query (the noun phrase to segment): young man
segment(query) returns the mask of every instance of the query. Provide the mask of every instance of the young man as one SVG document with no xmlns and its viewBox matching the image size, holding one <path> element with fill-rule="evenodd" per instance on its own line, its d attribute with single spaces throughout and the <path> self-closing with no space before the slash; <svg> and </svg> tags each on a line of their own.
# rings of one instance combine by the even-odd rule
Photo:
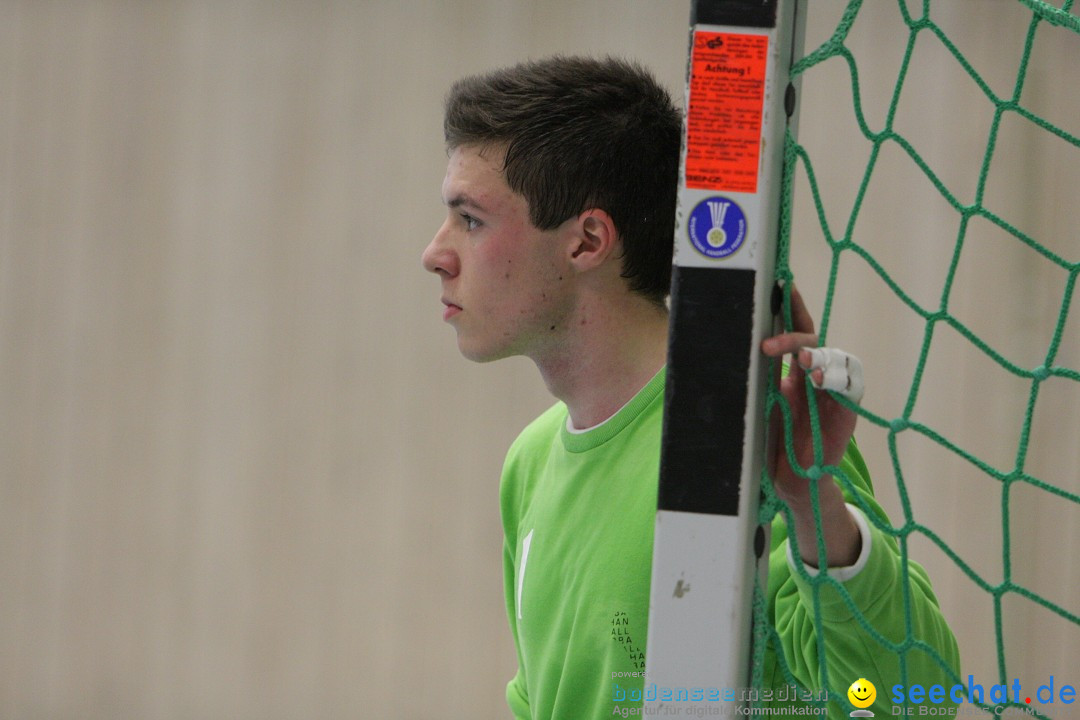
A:
<svg viewBox="0 0 1080 720">
<path fill-rule="evenodd" d="M 644 69 L 618 60 L 557 57 L 458 81 L 448 95 L 444 125 L 449 161 L 441 192 L 448 216 L 423 254 L 423 266 L 440 277 L 445 320 L 455 328 L 461 354 L 480 362 L 518 355 L 530 357 L 558 403 L 526 428 L 509 451 L 501 483 L 506 605 L 520 666 L 506 690 L 516 718 L 608 718 L 615 708 L 612 674 L 643 671 L 656 500 L 675 202 L 682 120 L 669 96 Z M 773 485 L 792 511 L 801 559 L 813 569 L 825 561 L 856 602 L 875 632 L 898 644 L 906 640 L 899 552 L 894 539 L 868 521 L 830 476 L 817 479 L 827 558 L 818 559 L 808 481 L 798 477 L 780 452 Z M 776 687 L 786 685 L 777 654 L 805 688 L 821 687 L 812 588 L 793 569 L 785 524 L 774 522 L 768 593 L 769 611 L 779 639 L 766 653 L 765 681 Z M 838 594 L 826 586 L 819 594 L 829 676 L 835 688 L 866 677 L 879 688 L 879 708 L 888 715 L 885 689 L 901 681 L 899 660 L 859 624 Z M 781 389 L 793 407 L 795 453 L 808 466 L 812 455 L 803 366 L 819 386 L 824 378 L 811 317 L 794 293 L 795 331 L 765 340 L 761 349 L 770 358 L 793 354 L 796 360 Z M 827 464 L 840 466 L 858 490 L 861 505 L 889 524 L 872 495 L 868 474 L 851 440 L 856 417 L 824 392 L 817 399 Z M 958 669 L 957 649 L 921 567 L 910 567 L 912 637 Z M 945 671 L 920 648 L 906 654 L 908 682 L 948 684 Z M 641 691 L 640 676 L 620 685 Z"/>
</svg>

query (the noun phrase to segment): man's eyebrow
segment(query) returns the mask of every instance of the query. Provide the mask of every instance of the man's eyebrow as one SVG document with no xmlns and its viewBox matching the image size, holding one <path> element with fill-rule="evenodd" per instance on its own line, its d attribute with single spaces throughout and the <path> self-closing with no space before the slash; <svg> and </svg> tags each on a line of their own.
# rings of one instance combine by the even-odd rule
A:
<svg viewBox="0 0 1080 720">
<path fill-rule="evenodd" d="M 464 206 L 476 209 L 482 212 L 486 212 L 486 209 L 466 194 L 462 193 L 454 196 L 445 202 L 447 207 L 453 209 Z"/>
</svg>

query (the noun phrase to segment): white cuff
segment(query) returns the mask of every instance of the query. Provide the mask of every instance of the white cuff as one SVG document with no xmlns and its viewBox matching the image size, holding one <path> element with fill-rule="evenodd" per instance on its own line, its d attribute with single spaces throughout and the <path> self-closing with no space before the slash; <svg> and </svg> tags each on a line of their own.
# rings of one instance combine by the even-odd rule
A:
<svg viewBox="0 0 1080 720">
<path fill-rule="evenodd" d="M 854 564 L 848 566 L 830 567 L 828 574 L 840 582 L 845 582 L 855 577 L 866 565 L 870 556 L 872 539 L 868 522 L 860 509 L 849 503 L 845 503 L 850 515 L 858 527 L 861 538 L 861 546 L 860 553 Z M 790 568 L 795 572 L 796 566 L 790 539 L 787 546 L 787 557 Z M 815 577 L 820 570 L 808 563 L 804 563 L 806 570 L 811 577 Z"/>
</svg>

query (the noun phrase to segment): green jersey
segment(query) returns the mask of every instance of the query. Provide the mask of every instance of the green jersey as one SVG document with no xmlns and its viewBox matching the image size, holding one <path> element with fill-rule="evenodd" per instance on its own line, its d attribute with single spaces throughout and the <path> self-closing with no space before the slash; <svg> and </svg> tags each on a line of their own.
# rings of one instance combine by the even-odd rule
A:
<svg viewBox="0 0 1080 720">
<path fill-rule="evenodd" d="M 528 426 L 510 448 L 503 472 L 500 493 L 504 538 L 504 577 L 506 608 L 518 655 L 519 670 L 507 687 L 507 700 L 516 718 L 583 720 L 641 714 L 642 698 L 658 690 L 644 675 L 665 372 L 661 372 L 616 414 L 602 424 L 581 433 L 569 430 L 566 405 L 557 403 Z M 821 687 L 812 586 L 791 569 L 785 523 L 778 517 L 773 526 L 769 563 L 768 610 L 790 670 L 804 689 Z M 879 716 L 891 716 L 887 688 L 901 681 L 899 656 L 885 649 L 857 622 L 840 594 L 826 585 L 819 592 L 830 686 L 844 690 L 857 679 L 867 679 L 877 687 L 878 701 L 871 709 Z M 895 539 L 860 518 L 865 550 L 856 573 L 842 583 L 874 631 L 895 643 L 905 638 L 901 559 Z M 914 638 L 937 650 L 955 673 L 959 665 L 955 641 L 939 610 L 924 569 L 909 562 L 911 610 Z M 807 691 L 797 692 L 784 678 L 771 644 L 765 655 L 764 689 L 758 696 L 768 704 L 805 704 Z M 888 519 L 874 499 L 866 467 L 853 443 L 841 466 L 857 489 L 858 499 L 845 492 L 849 502 L 865 507 L 887 525 Z M 907 679 L 924 685 L 949 684 L 946 672 L 922 650 L 907 653 Z M 846 717 L 839 704 L 829 702 L 829 716 Z"/>
</svg>

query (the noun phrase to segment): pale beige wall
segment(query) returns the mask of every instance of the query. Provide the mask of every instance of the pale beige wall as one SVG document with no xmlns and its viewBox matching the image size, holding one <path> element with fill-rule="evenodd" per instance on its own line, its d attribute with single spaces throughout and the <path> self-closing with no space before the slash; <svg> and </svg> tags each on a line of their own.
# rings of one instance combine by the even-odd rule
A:
<svg viewBox="0 0 1080 720">
<path fill-rule="evenodd" d="M 616 53 L 640 58 L 680 95 L 686 44 L 687 0 L 470 0 L 416 3 L 205 0 L 0 0 L 0 718 L 503 717 L 502 687 L 515 664 L 502 610 L 496 486 L 502 453 L 522 425 L 550 402 L 531 365 L 519 360 L 477 367 L 461 359 L 440 317 L 437 283 L 420 270 L 419 253 L 442 218 L 440 104 L 447 85 L 459 75 L 551 52 Z M 1063 280 L 1029 253 L 994 251 L 974 260 L 954 307 L 1027 363 L 1055 317 Z M 999 488 L 902 435 L 915 513 L 991 577 L 1000 572 Z M 1000 153 L 988 195 L 1020 215 L 1023 226 L 1076 261 L 1076 152 L 1020 132 Z M 917 416 L 940 420 L 990 458 L 1013 456 L 1024 384 L 982 375 L 982 366 L 954 342 L 919 400 Z M 833 339 L 867 357 L 871 406 L 896 414 L 910 382 L 912 344 L 921 340 L 868 274 L 854 267 L 833 320 Z M 929 213 L 921 190 L 892 190 L 890 180 L 910 176 L 899 167 L 881 175 L 880 200 L 863 215 L 858 231 L 926 296 L 934 297 L 940 245 L 955 240 L 956 217 Z M 1014 490 L 1014 576 L 1076 612 L 1077 510 Z M 983 120 L 967 120 L 973 95 L 925 72 L 911 130 L 968 186 Z M 1077 666 L 1078 629 L 1007 599 L 1010 674 L 1059 675 Z M 1058 382 L 1038 410 L 1029 471 L 1077 492 L 1080 391 Z M 912 543 L 931 570 L 976 676 L 994 673 L 990 602 L 929 545 Z M 802 132 L 807 144 L 828 154 L 816 167 L 841 199 L 866 163 L 834 134 L 850 102 L 834 89 L 816 94 L 807 80 Z M 970 19 L 971 2 L 955 3 L 950 28 L 985 55 L 1007 36 L 1009 68 L 1023 27 L 1005 0 Z M 855 36 L 864 88 L 880 102 L 888 3 L 868 4 Z M 807 294 L 820 306 L 826 262 L 801 200 L 796 268 Z M 1062 122 L 1080 116 L 1078 98 L 1045 67 L 1033 85 Z M 900 518 L 881 433 L 860 432 L 893 517 Z M 809 43 L 822 37 L 840 2 L 814 0 Z M 1041 52 L 1062 62 L 1077 52 L 1076 37 L 1053 31 Z M 1076 368 L 1080 330 L 1074 313 L 1058 363 Z"/>
</svg>

